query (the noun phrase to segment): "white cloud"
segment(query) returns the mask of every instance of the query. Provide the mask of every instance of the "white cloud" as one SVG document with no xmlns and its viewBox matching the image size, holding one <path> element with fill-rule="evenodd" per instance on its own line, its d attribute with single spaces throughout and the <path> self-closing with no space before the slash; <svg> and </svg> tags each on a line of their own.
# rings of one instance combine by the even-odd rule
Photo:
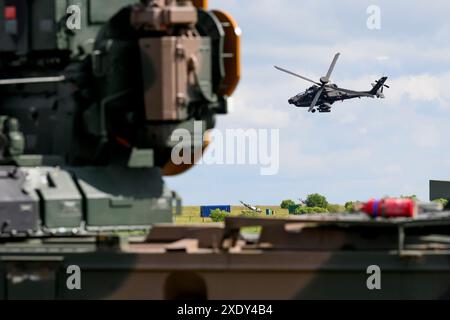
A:
<svg viewBox="0 0 450 320">
<path fill-rule="evenodd" d="M 422 124 L 415 128 L 412 136 L 413 140 L 417 147 L 424 148 L 436 148 L 440 146 L 440 133 L 438 129 L 431 123 L 427 125 Z"/>
<path fill-rule="evenodd" d="M 237 97 L 233 99 L 233 110 L 227 118 L 227 123 L 233 123 L 233 126 L 238 126 L 241 124 L 251 128 L 252 127 L 281 128 L 286 128 L 289 124 L 289 117 L 288 113 L 277 109 L 272 105 L 268 104 L 262 99 L 258 100 L 256 96 L 249 100 L 239 94 Z"/>
<path fill-rule="evenodd" d="M 337 121 L 338 121 L 343 124 L 354 124 L 357 120 L 357 118 L 355 114 L 350 113 L 346 113 L 344 114 L 340 114 L 338 117 Z"/>
<path fill-rule="evenodd" d="M 384 61 L 389 60 L 389 57 L 387 56 L 378 56 L 377 55 L 376 60 L 380 61 Z"/>
<path fill-rule="evenodd" d="M 448 179 L 450 168 L 450 91 L 448 87 L 450 83 L 450 25 L 447 17 L 450 6 L 449 0 L 436 0 L 432 2 L 378 1 L 382 11 L 382 30 L 372 32 L 367 30 L 365 9 L 372 1 L 335 1 L 214 0 L 209 5 L 230 11 L 243 28 L 243 79 L 234 98 L 232 114 L 219 118 L 219 128 L 235 127 L 246 128 L 258 127 L 281 128 L 280 175 L 262 179 L 255 170 L 246 170 L 233 167 L 224 167 L 219 170 L 202 166 L 182 177 L 178 185 L 183 196 L 183 188 L 198 204 L 213 199 L 234 203 L 242 197 L 252 202 L 274 203 L 290 194 L 300 197 L 311 191 L 324 192 L 332 202 L 386 195 L 417 194 L 423 199 L 427 199 L 429 179 Z M 357 99 L 335 104 L 332 114 L 311 114 L 300 108 L 295 108 L 287 103 L 288 98 L 308 87 L 309 83 L 274 70 L 274 64 L 288 68 L 316 80 L 325 73 L 335 52 L 342 53 L 331 79 L 342 87 L 358 90 L 369 90 L 373 81 L 384 75 L 389 76 L 388 84 L 391 88 L 385 90 L 386 99 Z M 220 181 L 216 191 L 205 187 L 203 193 L 190 186 L 193 179 L 202 187 Z"/>
<path fill-rule="evenodd" d="M 392 100 L 399 101 L 405 94 L 410 101 L 438 102 L 441 107 L 448 107 L 450 103 L 450 93 L 448 89 L 448 84 L 450 80 L 450 71 L 449 73 L 432 75 L 428 74 L 414 75 L 410 75 L 391 80 L 392 90 Z"/>
</svg>

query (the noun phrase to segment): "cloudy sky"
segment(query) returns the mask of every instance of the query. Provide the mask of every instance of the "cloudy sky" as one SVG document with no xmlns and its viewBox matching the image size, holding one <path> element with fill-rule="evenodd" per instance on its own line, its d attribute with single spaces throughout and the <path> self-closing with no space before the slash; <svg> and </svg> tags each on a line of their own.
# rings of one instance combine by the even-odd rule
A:
<svg viewBox="0 0 450 320">
<path fill-rule="evenodd" d="M 233 111 L 228 115 L 218 117 L 218 129 L 243 128 L 280 129 L 280 167 L 278 175 L 260 176 L 260 167 L 252 165 L 201 165 L 181 176 L 168 179 L 169 186 L 181 194 L 185 204 L 236 204 L 240 200 L 262 205 L 277 204 L 285 198 L 299 199 L 312 192 L 323 193 L 333 202 L 340 203 L 350 200 L 361 200 L 388 195 L 417 194 L 423 201 L 428 199 L 428 180 L 433 179 L 450 179 L 450 18 L 450 2 L 445 0 L 413 1 L 309 0 L 210 0 L 210 7 L 222 9 L 232 14 L 239 23 L 243 33 L 243 78 L 233 98 Z M 312 114 L 289 105 L 286 99 L 309 87 L 308 83 L 275 70 L 272 65 L 283 66 L 315 79 L 325 74 L 336 51 L 342 53 L 331 79 L 341 86 L 361 90 L 369 90 L 371 82 L 383 75 L 389 76 L 390 89 L 385 90 L 386 99 L 358 99 L 334 104 L 332 114 Z M 381 30 L 369 30 L 366 23 L 369 16 L 366 11 L 370 5 L 377 5 L 381 10 Z"/>
</svg>

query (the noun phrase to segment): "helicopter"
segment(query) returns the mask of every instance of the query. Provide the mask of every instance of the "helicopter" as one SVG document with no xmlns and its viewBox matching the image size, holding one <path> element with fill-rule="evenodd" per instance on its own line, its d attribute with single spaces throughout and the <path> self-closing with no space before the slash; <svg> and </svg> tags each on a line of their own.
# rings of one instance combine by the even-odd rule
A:
<svg viewBox="0 0 450 320">
<path fill-rule="evenodd" d="M 341 88 L 334 84 L 330 83 L 330 78 L 340 54 L 341 53 L 336 53 L 332 62 L 326 75 L 320 78 L 319 82 L 315 81 L 286 69 L 276 66 L 274 67 L 280 71 L 281 71 L 315 84 L 303 92 L 298 94 L 288 100 L 289 104 L 292 104 L 298 107 L 309 107 L 308 112 L 314 113 L 317 111 L 324 113 L 331 112 L 332 104 L 337 101 L 342 101 L 355 98 L 367 97 L 378 98 L 385 98 L 383 91 L 384 87 L 389 88 L 385 83 L 388 77 L 382 77 L 374 83 L 372 83 L 372 89 L 368 91 L 357 91 Z"/>
</svg>

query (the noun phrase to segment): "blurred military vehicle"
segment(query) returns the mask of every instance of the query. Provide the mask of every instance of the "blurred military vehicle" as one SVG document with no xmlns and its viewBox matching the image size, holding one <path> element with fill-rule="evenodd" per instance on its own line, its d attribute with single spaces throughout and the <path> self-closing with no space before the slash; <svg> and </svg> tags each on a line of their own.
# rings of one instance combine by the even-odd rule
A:
<svg viewBox="0 0 450 320">
<path fill-rule="evenodd" d="M 157 222 L 171 222 L 176 196 L 164 184 L 161 176 L 178 174 L 188 169 L 190 164 L 172 164 L 171 153 L 176 144 L 180 148 L 180 142 L 170 137 L 177 128 L 193 137 L 182 150 L 203 150 L 208 142 L 203 139 L 205 131 L 214 127 L 216 114 L 227 114 L 227 99 L 233 92 L 239 80 L 239 30 L 230 16 L 220 11 L 206 11 L 206 3 L 199 1 L 173 0 L 144 1 L 137 4 L 135 0 L 89 0 L 77 1 L 55 0 L 0 0 L 0 235 L 17 237 L 56 234 L 79 234 L 87 231 L 144 229 Z M 201 123 L 201 131 L 194 131 L 194 122 Z"/>
<path fill-rule="evenodd" d="M 207 10 L 207 1 L 173 0 L 0 0 L 0 218 L 1 258 L 0 297 L 45 297 L 46 284 L 54 275 L 45 275 L 55 264 L 51 257 L 34 256 L 45 251 L 45 242 L 64 238 L 64 246 L 54 252 L 82 251 L 85 243 L 96 245 L 99 235 L 109 243 L 118 239 L 112 232 L 121 231 L 147 230 L 155 223 L 171 222 L 174 212 L 181 206 L 179 197 L 164 184 L 163 177 L 182 173 L 191 167 L 193 163 L 172 163 L 171 153 L 181 142 L 171 136 L 178 129 L 191 138 L 181 150 L 189 150 L 195 161 L 207 145 L 204 133 L 215 126 L 215 115 L 227 113 L 227 100 L 237 86 L 240 76 L 240 31 L 233 18 L 224 12 Z M 3 256 L 4 252 L 18 253 L 7 245 L 12 242 L 26 247 L 29 241 L 40 244 L 31 248 L 27 257 L 9 259 Z M 27 260 L 17 266 L 16 259 Z"/>
</svg>

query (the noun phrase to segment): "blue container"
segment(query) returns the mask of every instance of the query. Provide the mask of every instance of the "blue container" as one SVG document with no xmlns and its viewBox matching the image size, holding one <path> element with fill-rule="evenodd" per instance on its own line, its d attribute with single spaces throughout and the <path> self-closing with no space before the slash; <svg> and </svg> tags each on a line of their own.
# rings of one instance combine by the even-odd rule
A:
<svg viewBox="0 0 450 320">
<path fill-rule="evenodd" d="M 228 212 L 229 214 L 231 211 L 231 206 L 229 205 L 215 205 L 213 206 L 201 206 L 200 209 L 200 216 L 206 218 L 206 217 L 210 217 L 212 211 L 216 210 L 217 209 Z"/>
</svg>

